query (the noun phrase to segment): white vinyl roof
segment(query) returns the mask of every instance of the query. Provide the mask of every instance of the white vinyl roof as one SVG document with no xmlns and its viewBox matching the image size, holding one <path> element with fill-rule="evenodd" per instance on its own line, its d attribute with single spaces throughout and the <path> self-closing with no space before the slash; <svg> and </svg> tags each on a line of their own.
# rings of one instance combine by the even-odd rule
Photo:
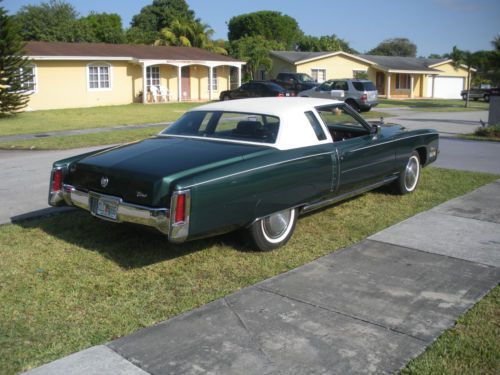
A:
<svg viewBox="0 0 500 375">
<path fill-rule="evenodd" d="M 277 98 L 262 98 L 244 99 L 216 102 L 200 106 L 193 109 L 190 111 L 217 111 L 259 114 L 279 117 L 280 121 L 280 126 L 278 136 L 275 144 L 262 144 L 268 146 L 272 146 L 282 150 L 292 149 L 317 145 L 327 142 L 333 142 L 327 129 L 322 125 L 327 139 L 319 141 L 305 113 L 310 111 L 317 117 L 319 124 L 323 124 L 315 109 L 321 106 L 344 103 L 340 101 L 326 99 L 297 97 L 289 98 L 285 98 L 281 97 Z M 244 143 L 255 144 L 255 142 L 236 141 L 239 143 Z"/>
</svg>

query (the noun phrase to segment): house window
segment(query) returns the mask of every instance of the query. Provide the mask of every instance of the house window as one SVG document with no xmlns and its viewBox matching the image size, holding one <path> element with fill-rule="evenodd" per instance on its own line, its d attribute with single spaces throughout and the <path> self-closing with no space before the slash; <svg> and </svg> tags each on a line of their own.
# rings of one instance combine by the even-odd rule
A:
<svg viewBox="0 0 500 375">
<path fill-rule="evenodd" d="M 147 91 L 150 91 L 150 86 L 154 86 L 158 87 L 160 84 L 160 67 L 158 66 L 148 66 L 146 69 L 146 79 Z"/>
<path fill-rule="evenodd" d="M 396 89 L 410 89 L 411 83 L 411 79 L 409 74 L 396 74 Z"/>
<path fill-rule="evenodd" d="M 33 65 L 29 65 L 25 67 L 20 69 L 20 73 L 26 81 L 22 83 L 22 91 L 25 92 L 36 92 L 37 88 L 36 83 L 36 67 Z"/>
<path fill-rule="evenodd" d="M 214 91 L 218 91 L 218 79 L 217 68 L 215 67 L 213 68 L 212 69 L 212 90 Z M 210 81 L 209 79 L 208 88 L 210 91 Z"/>
<path fill-rule="evenodd" d="M 262 69 L 259 72 L 260 76 L 260 80 L 266 80 L 266 70 Z"/>
<path fill-rule="evenodd" d="M 111 71 L 111 66 L 108 64 L 89 64 L 87 68 L 88 68 L 88 88 L 91 90 L 105 90 L 111 88 L 111 77 L 110 79 Z"/>
<path fill-rule="evenodd" d="M 317 81 L 315 82 L 321 83 L 325 81 L 326 79 L 326 69 L 311 69 L 311 76 Z"/>
</svg>

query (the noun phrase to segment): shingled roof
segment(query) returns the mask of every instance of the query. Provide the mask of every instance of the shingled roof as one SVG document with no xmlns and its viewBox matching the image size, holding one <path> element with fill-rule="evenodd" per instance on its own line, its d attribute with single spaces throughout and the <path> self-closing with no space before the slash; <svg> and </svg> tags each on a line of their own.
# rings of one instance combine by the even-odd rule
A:
<svg viewBox="0 0 500 375">
<path fill-rule="evenodd" d="M 112 58 L 156 60 L 207 61 L 214 61 L 238 63 L 244 63 L 230 57 L 213 53 L 203 49 L 188 47 L 160 46 L 117 44 L 93 43 L 40 42 L 39 42 L 28 42 L 25 47 L 25 52 L 28 57 L 73 57 L 76 59 L 89 57 Z"/>
<path fill-rule="evenodd" d="M 432 73 L 438 71 L 431 67 L 435 65 L 449 60 L 445 59 L 439 59 L 417 58 L 410 57 L 388 56 L 366 55 L 363 54 L 355 55 L 344 53 L 345 54 L 372 64 L 384 70 L 391 71 L 412 71 L 427 72 Z M 275 56 L 285 61 L 295 64 L 312 60 L 319 59 L 333 55 L 338 54 L 338 52 L 308 52 L 286 51 L 271 51 L 271 55 Z"/>
<path fill-rule="evenodd" d="M 430 68 L 435 65 L 449 60 L 447 59 L 441 59 L 419 58 L 410 57 L 394 56 L 363 55 L 357 55 L 366 60 L 371 61 L 375 63 L 380 67 L 386 70 L 397 70 L 420 71 L 436 72 L 438 70 Z"/>
</svg>

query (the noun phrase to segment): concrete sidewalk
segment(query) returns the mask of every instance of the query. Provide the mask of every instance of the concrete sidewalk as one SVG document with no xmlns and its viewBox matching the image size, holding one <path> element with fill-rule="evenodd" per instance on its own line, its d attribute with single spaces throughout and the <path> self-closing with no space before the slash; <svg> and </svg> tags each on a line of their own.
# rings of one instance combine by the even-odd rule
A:
<svg viewBox="0 0 500 375">
<path fill-rule="evenodd" d="M 500 179 L 473 192 L 445 203 L 384 230 L 353 246 L 333 253 L 286 273 L 264 281 L 161 323 L 104 345 L 93 347 L 30 371 L 29 375 L 52 374 L 323 374 L 394 373 L 419 354 L 500 281 Z"/>
</svg>

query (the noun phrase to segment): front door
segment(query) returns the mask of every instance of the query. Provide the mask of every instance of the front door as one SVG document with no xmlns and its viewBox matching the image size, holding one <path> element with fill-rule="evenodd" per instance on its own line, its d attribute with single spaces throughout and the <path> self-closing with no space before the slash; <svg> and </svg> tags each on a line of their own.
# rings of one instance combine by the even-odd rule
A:
<svg viewBox="0 0 500 375">
<path fill-rule="evenodd" d="M 191 99 L 190 90 L 190 67 L 188 66 L 184 66 L 181 71 L 182 79 L 181 77 L 182 93 L 182 100 L 189 100 Z"/>
<path fill-rule="evenodd" d="M 376 72 L 376 87 L 379 95 L 385 95 L 385 74 L 382 72 Z"/>
</svg>

